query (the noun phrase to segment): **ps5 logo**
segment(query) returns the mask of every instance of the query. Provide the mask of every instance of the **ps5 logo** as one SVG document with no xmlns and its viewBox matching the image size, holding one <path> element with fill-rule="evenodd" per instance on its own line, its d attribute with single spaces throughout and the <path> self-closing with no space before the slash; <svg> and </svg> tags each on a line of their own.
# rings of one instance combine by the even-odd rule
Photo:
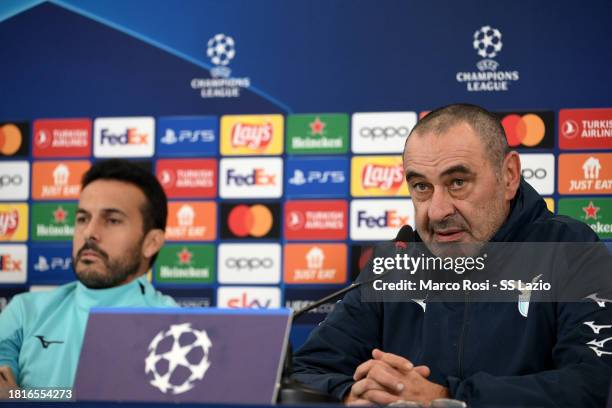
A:
<svg viewBox="0 0 612 408">
<path fill-rule="evenodd" d="M 72 261 L 70 257 L 51 257 L 49 262 L 47 258 L 43 255 L 39 256 L 36 264 L 34 264 L 34 270 L 41 272 L 45 272 L 49 270 L 54 270 L 58 269 L 65 270 L 69 270 L 71 266 Z"/>
<path fill-rule="evenodd" d="M 179 143 L 195 143 L 200 142 L 207 143 L 214 142 L 215 138 L 215 132 L 209 129 L 198 129 L 194 130 L 182 129 L 178 132 L 178 136 L 176 131 L 170 128 L 167 128 L 163 136 L 160 140 L 161 144 L 172 145 Z"/>
<path fill-rule="evenodd" d="M 316 183 L 322 184 L 331 183 L 344 183 L 346 179 L 343 171 L 323 171 L 313 170 L 309 171 L 305 174 L 302 170 L 295 169 L 293 175 L 288 181 L 290 185 L 300 186 L 305 184 Z"/>
</svg>

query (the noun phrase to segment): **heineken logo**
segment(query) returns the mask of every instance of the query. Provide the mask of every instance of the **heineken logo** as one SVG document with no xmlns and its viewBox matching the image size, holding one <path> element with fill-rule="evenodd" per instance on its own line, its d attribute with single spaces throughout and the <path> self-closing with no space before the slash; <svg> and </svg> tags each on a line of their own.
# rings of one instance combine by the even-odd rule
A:
<svg viewBox="0 0 612 408">
<path fill-rule="evenodd" d="M 32 239 L 36 241 L 62 241 L 71 240 L 74 234 L 74 225 L 75 221 L 76 203 L 64 203 L 60 204 L 52 203 L 34 203 L 32 206 Z"/>
<path fill-rule="evenodd" d="M 607 239 L 612 238 L 612 198 L 588 198 L 586 199 L 563 199 L 559 200 L 558 213 L 572 217 L 589 225 L 594 232 L 602 239 Z"/>
<path fill-rule="evenodd" d="M 343 153 L 347 152 L 348 142 L 348 115 L 344 114 L 301 114 L 299 115 L 289 115 L 287 119 L 287 148 L 289 153 L 302 153 L 306 154 L 315 153 Z"/>
<path fill-rule="evenodd" d="M 167 245 L 163 247 L 158 256 L 155 269 L 155 281 L 158 283 L 210 283 L 214 281 L 216 258 L 216 253 L 214 245 L 200 244 L 192 245 Z"/>
</svg>

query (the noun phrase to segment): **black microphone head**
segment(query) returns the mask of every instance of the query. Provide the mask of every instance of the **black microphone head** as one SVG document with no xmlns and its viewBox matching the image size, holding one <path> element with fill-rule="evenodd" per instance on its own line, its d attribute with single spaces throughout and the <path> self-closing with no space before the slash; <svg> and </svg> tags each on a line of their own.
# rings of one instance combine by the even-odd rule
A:
<svg viewBox="0 0 612 408">
<path fill-rule="evenodd" d="M 398 232 L 396 237 L 395 237 L 393 241 L 398 242 L 415 242 L 416 240 L 416 235 L 414 231 L 411 226 L 407 225 L 404 225 Z"/>
</svg>

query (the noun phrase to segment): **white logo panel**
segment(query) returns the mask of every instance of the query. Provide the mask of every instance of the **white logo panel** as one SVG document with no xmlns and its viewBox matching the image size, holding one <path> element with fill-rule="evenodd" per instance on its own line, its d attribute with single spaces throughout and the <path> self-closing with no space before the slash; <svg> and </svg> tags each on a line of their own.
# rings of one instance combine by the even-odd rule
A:
<svg viewBox="0 0 612 408">
<path fill-rule="evenodd" d="M 27 249 L 26 245 L 0 245 L 0 271 L 0 283 L 25 283 L 27 275 Z"/>
<path fill-rule="evenodd" d="M 247 159 L 239 158 L 228 158 L 220 160 L 220 172 L 219 193 L 221 198 L 278 198 L 282 196 L 283 168 L 283 163 L 281 158 L 251 158 Z"/>
<path fill-rule="evenodd" d="M 108 118 L 97 118 L 94 122 L 94 156 L 102 158 L 147 157 L 152 157 L 154 153 L 155 133 L 155 122 L 153 117 L 110 117 Z"/>
<path fill-rule="evenodd" d="M 280 288 L 276 287 L 219 287 L 217 293 L 217 306 L 220 308 L 257 308 L 262 309 L 279 308 L 281 304 L 280 299 L 281 295 Z"/>
<path fill-rule="evenodd" d="M 521 168 L 521 172 L 524 179 L 541 195 L 551 195 L 554 193 L 555 177 L 555 158 L 553 154 L 520 154 Z"/>
<path fill-rule="evenodd" d="M 276 284 L 280 282 L 281 274 L 281 245 L 274 243 L 269 244 L 220 244 L 218 255 L 218 279 L 220 284 Z"/>
<path fill-rule="evenodd" d="M 383 200 L 352 200 L 350 208 L 350 238 L 357 241 L 362 240 L 368 241 L 389 240 L 394 239 L 402 225 L 411 225 L 414 229 L 414 207 L 411 199 L 385 199 Z"/>
<path fill-rule="evenodd" d="M 2 161 L 0 164 L 0 200 L 27 200 L 29 195 L 30 166 L 27 161 Z"/>
<path fill-rule="evenodd" d="M 355 153 L 402 153 L 403 151 L 405 142 L 410 132 L 417 122 L 417 114 L 414 112 L 381 112 L 373 113 L 354 113 L 352 116 L 352 128 L 351 132 L 352 150 Z"/>
</svg>

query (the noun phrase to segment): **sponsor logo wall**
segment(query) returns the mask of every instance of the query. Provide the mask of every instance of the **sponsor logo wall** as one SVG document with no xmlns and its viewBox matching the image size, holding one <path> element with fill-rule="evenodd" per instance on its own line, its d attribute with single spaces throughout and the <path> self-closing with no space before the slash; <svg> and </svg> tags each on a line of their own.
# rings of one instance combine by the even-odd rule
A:
<svg viewBox="0 0 612 408">
<path fill-rule="evenodd" d="M 397 112 L 314 113 L 290 115 L 159 116 L 46 119 L 16 122 L 0 121 L 0 294 L 5 303 L 13 295 L 33 287 L 60 285 L 73 280 L 71 242 L 81 177 L 94 161 L 116 156 L 142 162 L 158 177 L 170 200 L 166 242 L 150 274 L 154 284 L 186 306 L 204 306 L 269 308 L 287 305 L 296 309 L 352 281 L 367 262 L 373 243 L 394 238 L 401 225 L 414 225 L 414 210 L 404 178 L 401 155 L 407 135 L 426 112 Z M 523 178 L 544 197 L 549 210 L 586 222 L 602 240 L 612 240 L 612 109 L 579 109 L 497 112 L 507 135 L 510 146 L 519 151 Z M 319 322 L 334 306 L 326 304 L 306 317 L 304 323 Z M 491 71 L 491 61 L 479 67 Z"/>
</svg>

